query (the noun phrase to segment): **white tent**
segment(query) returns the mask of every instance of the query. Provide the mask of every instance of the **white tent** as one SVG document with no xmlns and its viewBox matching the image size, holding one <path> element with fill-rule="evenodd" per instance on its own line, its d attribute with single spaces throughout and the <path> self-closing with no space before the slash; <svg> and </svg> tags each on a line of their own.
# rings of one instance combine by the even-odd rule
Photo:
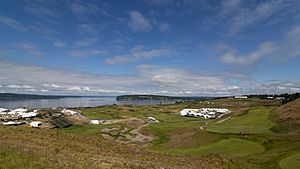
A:
<svg viewBox="0 0 300 169">
<path fill-rule="evenodd" d="M 42 124 L 42 122 L 38 121 L 32 121 L 29 125 L 33 127 L 40 127 Z"/>
<path fill-rule="evenodd" d="M 68 113 L 68 114 L 73 116 L 74 115 L 78 114 L 80 113 L 72 110 L 63 109 L 62 112 L 63 113 Z"/>
<path fill-rule="evenodd" d="M 93 124 L 100 124 L 100 121 L 98 120 L 90 120 L 90 123 Z"/>
<path fill-rule="evenodd" d="M 27 109 L 23 108 L 19 108 L 12 110 L 11 113 L 14 114 L 23 113 L 27 112 Z"/>
<path fill-rule="evenodd" d="M 2 108 L 0 106 L 0 112 L 4 112 L 8 111 L 8 109 Z"/>
<path fill-rule="evenodd" d="M 36 116 L 38 113 L 33 112 L 30 112 L 26 113 L 19 113 L 19 117 L 20 116 L 23 118 L 27 118 L 36 117 Z"/>
</svg>

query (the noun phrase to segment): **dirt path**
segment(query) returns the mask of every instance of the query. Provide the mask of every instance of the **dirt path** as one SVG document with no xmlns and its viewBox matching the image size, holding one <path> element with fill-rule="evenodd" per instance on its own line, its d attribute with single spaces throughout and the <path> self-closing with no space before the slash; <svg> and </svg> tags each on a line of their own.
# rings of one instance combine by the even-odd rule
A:
<svg viewBox="0 0 300 169">
<path fill-rule="evenodd" d="M 150 124 L 148 123 L 146 124 L 141 126 L 129 132 L 131 134 L 135 136 L 131 138 L 131 142 L 148 142 L 153 140 L 153 137 L 149 136 L 146 136 L 140 133 L 140 130 L 144 127 L 148 126 Z"/>
<path fill-rule="evenodd" d="M 136 118 L 130 118 L 128 119 L 120 119 L 106 120 L 105 121 L 103 124 L 114 124 L 118 123 L 127 122 L 131 120 L 140 120 Z"/>
<path fill-rule="evenodd" d="M 116 141 L 123 143 L 143 143 L 152 141 L 154 139 L 153 137 L 144 135 L 140 132 L 143 128 L 148 126 L 149 124 L 150 123 L 142 124 L 145 123 L 143 120 L 136 118 L 131 118 L 127 119 L 121 119 L 111 120 L 107 120 L 102 124 L 111 124 L 126 123 L 130 123 L 130 121 L 140 121 L 138 122 L 143 125 L 138 125 L 138 127 L 137 128 L 133 127 L 134 125 L 130 128 L 134 128 L 134 129 L 125 134 L 124 132 L 122 136 L 122 137 L 117 138 Z M 114 137 L 107 137 L 109 136 L 109 132 L 103 135 L 103 136 L 111 139 Z M 122 131 L 120 129 L 118 132 L 122 133 Z"/>
<path fill-rule="evenodd" d="M 216 122 L 216 124 L 218 124 L 226 121 L 232 118 L 230 117 L 232 116 L 230 116 L 226 118 Z"/>
</svg>

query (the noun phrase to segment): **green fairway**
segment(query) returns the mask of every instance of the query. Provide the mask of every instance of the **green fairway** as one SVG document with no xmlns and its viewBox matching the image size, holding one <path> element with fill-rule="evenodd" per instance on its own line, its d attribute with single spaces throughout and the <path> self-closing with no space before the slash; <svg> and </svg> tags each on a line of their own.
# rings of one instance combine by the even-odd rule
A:
<svg viewBox="0 0 300 169">
<path fill-rule="evenodd" d="M 276 123 L 274 123 L 268 119 L 268 117 L 272 109 L 273 108 L 267 107 L 260 107 L 249 111 L 247 114 L 239 116 L 234 117 L 222 123 L 213 125 L 208 128 L 208 131 L 214 132 L 227 133 L 237 133 L 241 132 L 258 133 L 271 133 L 270 128 Z"/>
<path fill-rule="evenodd" d="M 282 160 L 281 160 L 279 164 L 282 169 L 295 169 L 300 168 L 300 152 L 298 152 L 296 153 L 291 155 L 287 157 Z"/>
<path fill-rule="evenodd" d="M 197 148 L 183 149 L 163 149 L 164 153 L 166 150 L 166 152 L 178 154 L 182 154 L 197 155 L 214 153 L 221 154 L 232 157 L 238 157 L 245 156 L 253 154 L 260 153 L 264 152 L 264 148 L 260 144 L 253 142 L 241 139 L 233 138 L 229 138 L 231 139 L 222 140 L 216 143 L 212 143 L 206 146 L 202 146 Z"/>
</svg>

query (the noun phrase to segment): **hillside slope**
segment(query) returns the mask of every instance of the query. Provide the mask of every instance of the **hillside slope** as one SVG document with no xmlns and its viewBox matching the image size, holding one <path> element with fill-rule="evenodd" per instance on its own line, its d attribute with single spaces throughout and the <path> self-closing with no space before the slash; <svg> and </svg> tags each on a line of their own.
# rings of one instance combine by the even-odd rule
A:
<svg viewBox="0 0 300 169">
<path fill-rule="evenodd" d="M 276 110 L 273 116 L 271 117 L 275 120 L 274 121 L 278 123 L 277 127 L 274 129 L 280 132 L 284 131 L 288 131 L 290 133 L 300 133 L 300 99 L 298 99 L 283 105 L 276 109 Z"/>
</svg>

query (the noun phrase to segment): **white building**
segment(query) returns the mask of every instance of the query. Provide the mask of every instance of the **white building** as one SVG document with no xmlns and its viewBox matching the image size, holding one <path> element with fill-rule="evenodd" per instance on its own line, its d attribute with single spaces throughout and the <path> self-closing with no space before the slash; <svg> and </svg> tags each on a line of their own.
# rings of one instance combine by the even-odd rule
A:
<svg viewBox="0 0 300 169">
<path fill-rule="evenodd" d="M 28 124 L 32 127 L 35 127 L 36 128 L 41 126 L 42 124 L 42 122 L 38 121 L 33 121 Z"/>
<path fill-rule="evenodd" d="M 79 114 L 80 113 L 72 110 L 64 109 L 63 108 L 62 113 L 65 113 L 71 115 L 71 116 Z"/>
<path fill-rule="evenodd" d="M 153 117 L 148 117 L 148 120 L 146 120 L 150 123 L 155 123 L 160 122 Z"/>
<path fill-rule="evenodd" d="M 7 110 L 9 109 L 1 108 L 0 106 L 0 113 L 5 112 L 9 111 Z"/>
<path fill-rule="evenodd" d="M 234 96 L 235 99 L 247 99 L 249 97 L 245 96 Z"/>
<path fill-rule="evenodd" d="M 28 111 L 26 108 L 18 108 L 11 111 L 13 113 L 24 113 Z"/>
<path fill-rule="evenodd" d="M 90 124 L 100 124 L 100 121 L 98 120 L 90 120 Z"/>
<path fill-rule="evenodd" d="M 34 112 L 29 112 L 27 113 L 18 113 L 18 117 L 19 116 L 22 118 L 29 118 L 36 117 L 38 113 Z"/>
<path fill-rule="evenodd" d="M 18 125 L 25 124 L 25 122 L 15 121 L 10 121 L 8 122 L 4 122 L 3 125 Z"/>
<path fill-rule="evenodd" d="M 227 109 L 219 108 L 203 108 L 201 109 L 183 109 L 180 113 L 179 112 L 180 116 L 194 117 L 198 118 L 213 119 L 223 114 L 226 114 L 231 112 Z"/>
</svg>

